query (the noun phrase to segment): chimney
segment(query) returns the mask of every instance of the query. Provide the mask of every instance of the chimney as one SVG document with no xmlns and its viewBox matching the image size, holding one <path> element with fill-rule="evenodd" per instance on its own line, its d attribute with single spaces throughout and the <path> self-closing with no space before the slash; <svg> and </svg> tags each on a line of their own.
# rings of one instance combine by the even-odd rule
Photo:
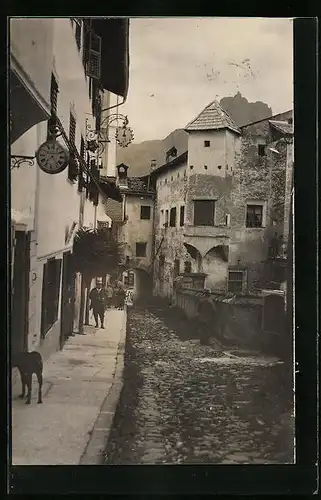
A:
<svg viewBox="0 0 321 500">
<path fill-rule="evenodd" d="M 156 169 L 156 159 L 152 159 L 154 160 L 151 160 L 150 170 L 153 171 Z"/>
</svg>

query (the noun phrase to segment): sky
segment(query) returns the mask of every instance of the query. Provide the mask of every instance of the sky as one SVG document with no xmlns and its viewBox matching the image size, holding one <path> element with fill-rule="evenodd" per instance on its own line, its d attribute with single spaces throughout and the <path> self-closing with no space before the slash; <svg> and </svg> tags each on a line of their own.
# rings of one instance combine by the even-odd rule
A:
<svg viewBox="0 0 321 500">
<path fill-rule="evenodd" d="M 238 91 L 251 102 L 260 100 L 272 107 L 273 115 L 291 109 L 293 105 L 293 24 L 291 19 L 261 18 L 179 18 L 130 18 L 130 61 L 129 90 L 126 102 L 118 111 L 128 115 L 130 126 L 134 129 L 135 143 L 153 139 L 162 139 L 177 128 L 182 128 L 191 120 L 202 111 L 204 107 L 215 99 L 235 95 Z"/>
</svg>

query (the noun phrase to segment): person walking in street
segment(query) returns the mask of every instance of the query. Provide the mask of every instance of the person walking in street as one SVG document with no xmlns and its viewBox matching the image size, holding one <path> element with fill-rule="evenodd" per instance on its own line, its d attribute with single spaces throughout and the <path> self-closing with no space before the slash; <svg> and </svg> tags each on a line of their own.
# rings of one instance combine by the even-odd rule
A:
<svg viewBox="0 0 321 500">
<path fill-rule="evenodd" d="M 124 285 L 121 281 L 117 281 L 116 284 L 116 288 L 115 292 L 116 298 L 116 308 L 119 309 L 124 309 L 125 297 L 126 291 L 124 287 Z"/>
<path fill-rule="evenodd" d="M 102 282 L 102 278 L 96 278 L 96 287 L 92 289 L 89 296 L 90 300 L 90 310 L 92 308 L 95 321 L 95 327 L 99 328 L 98 319 L 100 319 L 101 324 L 101 328 L 104 328 L 104 317 L 107 301 L 107 296 L 106 291 L 103 287 Z"/>
<path fill-rule="evenodd" d="M 112 307 L 113 303 L 113 301 L 114 291 L 112 286 L 111 283 L 108 283 L 106 290 L 107 302 L 107 307 L 110 308 Z"/>
</svg>

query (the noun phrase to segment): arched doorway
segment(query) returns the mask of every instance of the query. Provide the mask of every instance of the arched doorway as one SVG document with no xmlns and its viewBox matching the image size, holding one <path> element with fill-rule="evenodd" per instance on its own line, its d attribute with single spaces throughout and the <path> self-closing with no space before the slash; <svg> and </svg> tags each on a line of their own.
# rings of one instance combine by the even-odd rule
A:
<svg viewBox="0 0 321 500">
<path fill-rule="evenodd" d="M 132 291 L 134 298 L 135 302 L 139 301 L 143 301 L 151 297 L 153 293 L 152 292 L 153 286 L 152 279 L 152 275 L 145 270 L 140 268 L 130 268 L 122 272 L 122 280 L 126 287 Z"/>
<path fill-rule="evenodd" d="M 206 254 L 203 258 L 202 264 L 203 268 L 203 272 L 207 274 L 205 283 L 205 287 L 217 290 L 225 291 L 227 286 L 228 266 L 228 247 L 221 245 L 211 248 Z"/>
<path fill-rule="evenodd" d="M 202 272 L 202 258 L 200 253 L 198 249 L 192 245 L 188 244 L 189 243 L 184 243 L 184 245 L 187 251 L 188 255 L 192 258 L 193 264 L 193 271 L 196 272 Z"/>
</svg>

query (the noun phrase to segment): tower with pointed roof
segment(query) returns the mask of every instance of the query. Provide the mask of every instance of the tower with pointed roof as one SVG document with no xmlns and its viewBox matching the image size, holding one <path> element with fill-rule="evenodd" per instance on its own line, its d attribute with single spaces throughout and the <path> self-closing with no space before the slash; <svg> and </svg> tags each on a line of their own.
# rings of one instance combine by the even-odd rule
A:
<svg viewBox="0 0 321 500">
<path fill-rule="evenodd" d="M 223 177 L 229 176 L 233 169 L 233 165 L 235 156 L 235 144 L 241 132 L 235 123 L 225 110 L 221 106 L 218 101 L 215 100 L 205 107 L 200 114 L 195 117 L 185 128 L 189 135 L 188 144 L 188 172 L 190 175 L 199 174 Z"/>
</svg>

